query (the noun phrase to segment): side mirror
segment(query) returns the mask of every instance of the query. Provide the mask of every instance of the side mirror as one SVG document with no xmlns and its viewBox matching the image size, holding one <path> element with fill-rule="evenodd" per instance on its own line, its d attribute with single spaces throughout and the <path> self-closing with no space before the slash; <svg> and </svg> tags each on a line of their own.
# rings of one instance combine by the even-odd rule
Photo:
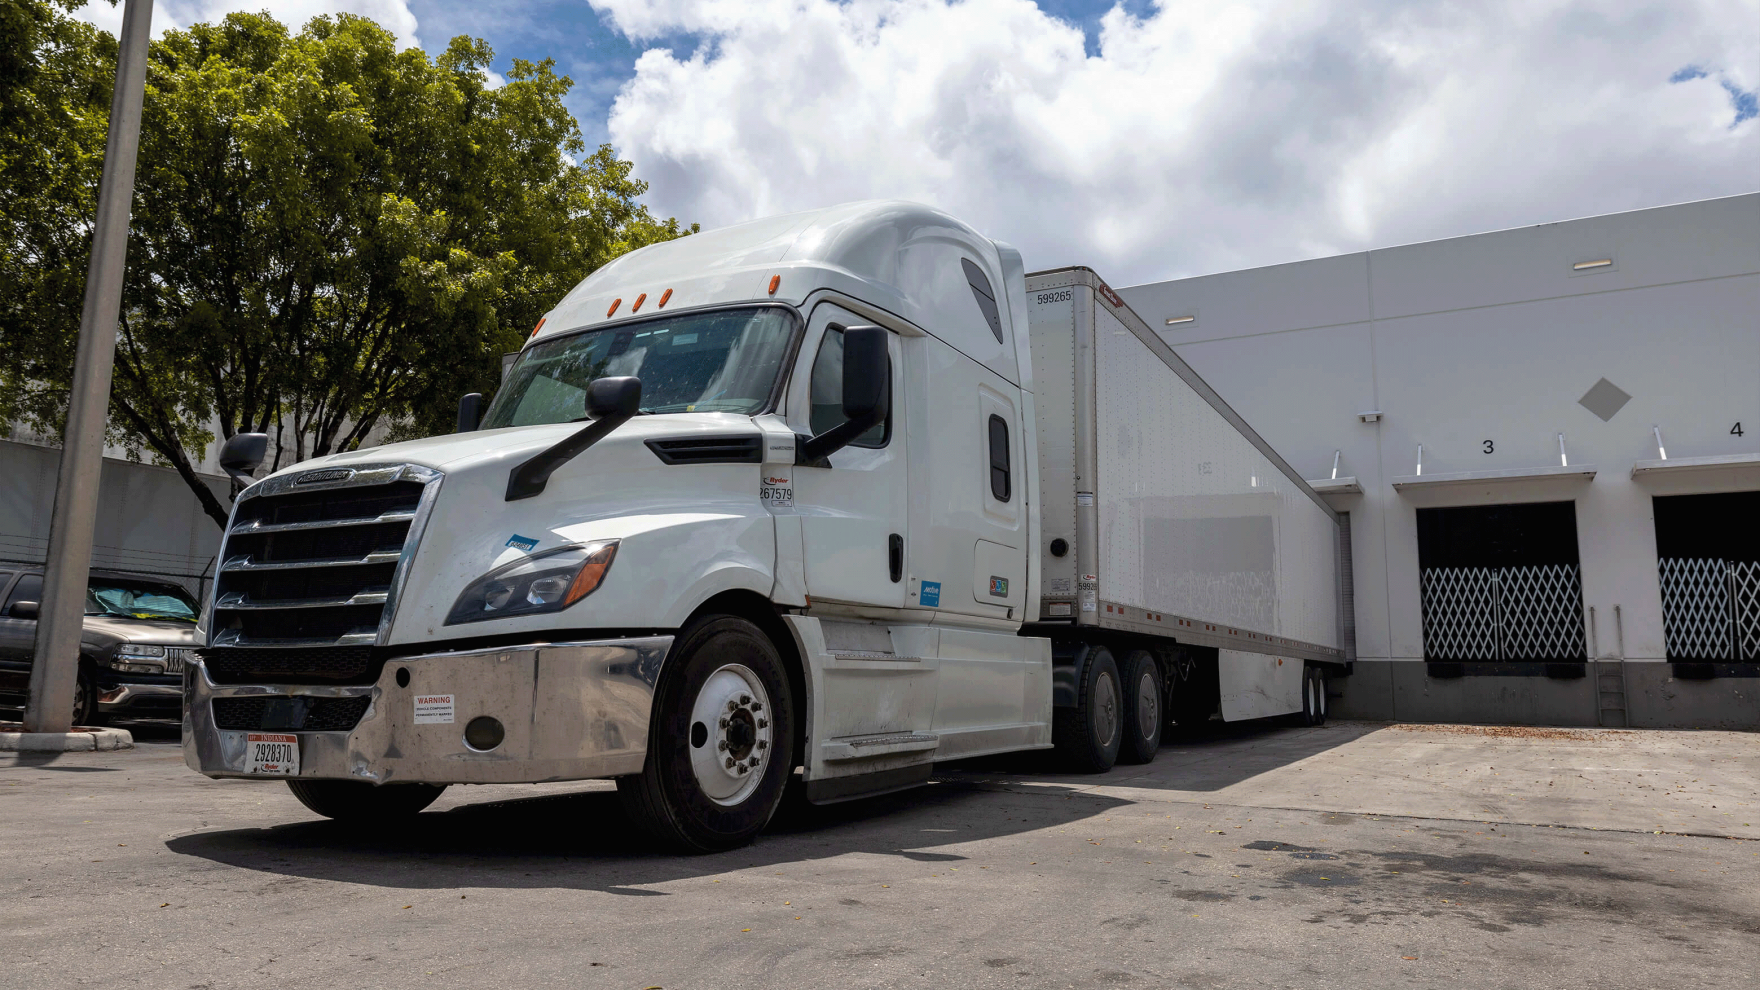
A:
<svg viewBox="0 0 1760 990">
<path fill-rule="evenodd" d="M 463 395 L 459 400 L 455 432 L 459 433 L 472 432 L 478 429 L 482 418 L 484 403 L 482 394 L 474 392 Z"/>
<path fill-rule="evenodd" d="M 504 501 L 513 501 L 536 496 L 544 491 L 549 477 L 554 471 L 610 433 L 640 411 L 642 385 L 638 377 L 599 378 L 588 385 L 584 401 L 586 411 L 594 420 L 583 428 L 517 466 L 510 473 Z"/>
<path fill-rule="evenodd" d="M 878 326 L 856 326 L 843 330 L 842 407 L 844 422 L 816 436 L 798 441 L 797 463 L 821 466 L 825 458 L 885 420 L 889 410 L 891 371 L 889 352 L 889 332 Z"/>
<path fill-rule="evenodd" d="M 21 600 L 13 603 L 8 613 L 10 617 L 19 619 L 34 620 L 39 619 L 40 609 L 40 602 Z"/>
<path fill-rule="evenodd" d="M 585 412 L 595 420 L 616 417 L 625 420 L 636 415 L 640 407 L 642 387 L 640 379 L 635 377 L 611 377 L 596 379 L 587 386 L 585 398 Z"/>
<path fill-rule="evenodd" d="M 254 480 L 251 475 L 262 463 L 266 455 L 268 436 L 262 433 L 240 433 L 234 435 L 225 442 L 219 454 L 219 465 L 239 486 L 249 486 Z"/>
</svg>

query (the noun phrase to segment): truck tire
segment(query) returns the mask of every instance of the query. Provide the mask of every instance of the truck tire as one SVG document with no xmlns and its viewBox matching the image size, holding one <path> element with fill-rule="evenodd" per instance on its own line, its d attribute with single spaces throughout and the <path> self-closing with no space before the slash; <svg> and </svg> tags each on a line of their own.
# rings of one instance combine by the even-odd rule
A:
<svg viewBox="0 0 1760 990">
<path fill-rule="evenodd" d="M 1077 707 L 1054 709 L 1053 741 L 1061 760 L 1069 768 L 1080 773 L 1103 773 L 1111 769 L 1118 758 L 1124 726 L 1124 707 L 1117 664 L 1108 650 L 1103 647 L 1093 647 L 1084 673 Z"/>
<path fill-rule="evenodd" d="M 1317 666 L 1307 665 L 1304 671 L 1302 702 L 1303 706 L 1300 718 L 1301 724 L 1305 726 L 1318 726 L 1324 724 L 1326 715 L 1325 683 L 1322 671 Z"/>
<path fill-rule="evenodd" d="M 444 792 L 446 785 L 411 783 L 376 785 L 361 781 L 339 780 L 288 780 L 287 784 L 296 798 L 311 811 L 328 818 L 346 822 L 369 823 L 412 817 L 430 805 Z"/>
<path fill-rule="evenodd" d="M 1153 760 L 1160 745 L 1166 714 L 1162 696 L 1162 681 L 1160 669 L 1152 654 L 1146 650 L 1136 650 L 1129 653 L 1124 660 L 1120 682 L 1123 689 L 1123 727 L 1118 762 L 1130 764 L 1146 764 Z"/>
<path fill-rule="evenodd" d="M 101 727 L 108 720 L 98 707 L 96 683 L 94 677 L 84 669 L 85 665 L 82 661 L 80 672 L 76 680 L 72 719 L 74 727 Z"/>
<path fill-rule="evenodd" d="M 669 845 L 694 853 L 716 852 L 748 844 L 767 825 L 779 805 L 793 769 L 794 714 L 789 680 L 777 649 L 761 629 L 743 618 L 714 614 L 690 625 L 679 637 L 663 669 L 655 696 L 646 763 L 641 774 L 617 779 L 625 810 L 638 826 Z"/>
</svg>

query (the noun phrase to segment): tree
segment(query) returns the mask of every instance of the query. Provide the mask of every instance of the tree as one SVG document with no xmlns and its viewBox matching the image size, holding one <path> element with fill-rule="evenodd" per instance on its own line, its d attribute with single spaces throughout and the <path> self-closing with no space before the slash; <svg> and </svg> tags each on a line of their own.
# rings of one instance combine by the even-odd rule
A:
<svg viewBox="0 0 1760 990">
<path fill-rule="evenodd" d="M 121 442 L 175 466 L 217 523 L 226 513 L 192 469 L 206 444 L 244 430 L 275 433 L 290 461 L 356 447 L 381 424 L 399 438 L 446 429 L 459 393 L 494 390 L 501 353 L 515 349 L 540 314 L 583 276 L 625 250 L 685 233 L 676 220 L 657 220 L 637 200 L 646 188 L 606 145 L 587 155 L 577 124 L 561 102 L 572 84 L 546 62 L 514 61 L 505 86 L 490 89 L 486 70 L 493 54 L 482 41 L 459 37 L 436 60 L 417 49 L 397 50 L 393 37 L 368 19 L 347 15 L 315 18 L 296 36 L 268 15 L 233 14 L 220 22 L 167 33 L 151 50 L 125 302 L 112 399 L 112 424 Z M 48 362 L 72 348 L 73 321 L 38 331 L 24 366 L 4 372 L 30 420 L 52 424 L 65 404 L 65 373 Z M 31 334 L 6 318 L 4 343 Z"/>
</svg>

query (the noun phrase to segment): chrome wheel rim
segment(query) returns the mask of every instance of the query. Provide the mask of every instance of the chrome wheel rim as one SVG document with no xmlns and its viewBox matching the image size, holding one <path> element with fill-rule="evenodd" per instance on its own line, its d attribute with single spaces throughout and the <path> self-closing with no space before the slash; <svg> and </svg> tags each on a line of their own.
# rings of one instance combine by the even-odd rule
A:
<svg viewBox="0 0 1760 990">
<path fill-rule="evenodd" d="M 1103 747 L 1109 747 L 1116 737 L 1119 723 L 1119 692 L 1113 675 L 1109 672 L 1102 672 L 1096 679 L 1092 704 L 1096 741 Z"/>
<path fill-rule="evenodd" d="M 1138 730 L 1142 738 L 1146 740 L 1154 736 L 1160 718 L 1159 707 L 1159 695 L 1153 670 L 1145 670 L 1139 679 L 1137 695 Z"/>
<path fill-rule="evenodd" d="M 728 664 L 715 671 L 705 680 L 692 707 L 688 744 L 693 774 L 702 793 L 717 805 L 734 806 L 746 800 L 758 788 L 772 752 L 771 702 L 760 678 L 749 668 L 739 664 Z"/>
</svg>

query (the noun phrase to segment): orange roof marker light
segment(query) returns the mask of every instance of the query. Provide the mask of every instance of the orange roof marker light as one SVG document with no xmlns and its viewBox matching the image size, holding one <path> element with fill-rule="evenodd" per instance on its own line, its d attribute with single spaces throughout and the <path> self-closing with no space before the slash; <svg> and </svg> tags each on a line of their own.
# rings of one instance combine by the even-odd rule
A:
<svg viewBox="0 0 1760 990">
<path fill-rule="evenodd" d="M 620 297 L 615 299 L 614 299 L 607 311 L 607 318 L 611 317 L 616 312 L 622 301 Z"/>
<path fill-rule="evenodd" d="M 669 288 L 663 292 L 656 304 L 657 308 L 663 308 L 671 297 L 673 290 Z"/>
<path fill-rule="evenodd" d="M 780 283 L 780 276 L 775 274 L 770 281 L 768 289 L 768 294 L 774 296 L 778 290 Z"/>
<path fill-rule="evenodd" d="M 640 308 L 647 297 L 647 293 L 642 293 L 637 298 L 632 305 L 631 312 L 636 313 Z"/>
<path fill-rule="evenodd" d="M 531 333 L 531 337 L 535 337 L 546 321 L 547 317 L 540 319 Z"/>
</svg>

